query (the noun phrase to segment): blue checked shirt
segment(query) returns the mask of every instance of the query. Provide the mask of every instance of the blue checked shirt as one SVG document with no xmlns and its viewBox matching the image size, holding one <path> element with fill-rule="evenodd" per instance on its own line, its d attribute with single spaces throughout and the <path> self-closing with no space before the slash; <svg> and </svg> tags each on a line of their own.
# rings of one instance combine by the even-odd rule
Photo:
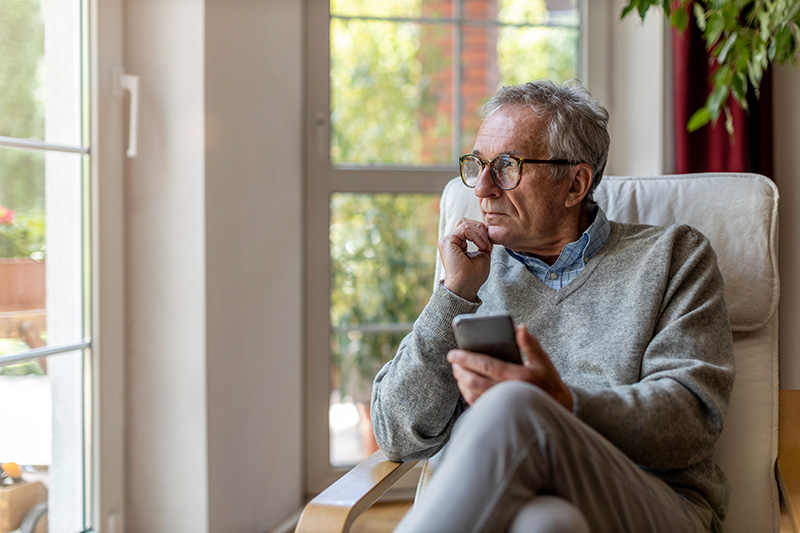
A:
<svg viewBox="0 0 800 533">
<path fill-rule="evenodd" d="M 599 206 L 595 206 L 596 215 L 593 222 L 577 241 L 570 243 L 565 246 L 556 262 L 551 266 L 536 258 L 506 249 L 509 255 L 520 262 L 533 274 L 548 286 L 557 290 L 563 288 L 575 279 L 588 262 L 600 249 L 607 240 L 610 234 L 610 224 L 603 211 Z"/>
</svg>

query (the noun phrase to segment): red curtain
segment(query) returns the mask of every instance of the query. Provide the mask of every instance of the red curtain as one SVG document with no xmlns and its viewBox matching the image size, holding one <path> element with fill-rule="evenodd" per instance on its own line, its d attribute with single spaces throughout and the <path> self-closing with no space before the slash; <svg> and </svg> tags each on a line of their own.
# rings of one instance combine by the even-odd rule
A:
<svg viewBox="0 0 800 533">
<path fill-rule="evenodd" d="M 735 133 L 732 142 L 724 124 L 724 115 L 714 124 L 709 124 L 691 133 L 687 132 L 686 125 L 693 113 L 703 106 L 710 91 L 709 77 L 713 70 L 699 29 L 692 22 L 683 33 L 673 29 L 673 53 L 676 169 L 677 173 L 704 172 L 756 172 L 772 178 L 772 87 L 770 70 L 766 72 L 761 84 L 759 100 L 751 93 L 748 101 L 749 113 L 742 110 L 731 96 L 728 103 L 731 109 Z"/>
</svg>

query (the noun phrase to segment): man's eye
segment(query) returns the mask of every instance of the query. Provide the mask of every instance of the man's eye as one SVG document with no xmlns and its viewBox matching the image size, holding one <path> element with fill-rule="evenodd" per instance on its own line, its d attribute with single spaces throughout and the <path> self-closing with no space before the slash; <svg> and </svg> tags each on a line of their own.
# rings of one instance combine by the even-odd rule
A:
<svg viewBox="0 0 800 533">
<path fill-rule="evenodd" d="M 498 160 L 497 161 L 496 166 L 497 170 L 502 171 L 514 166 L 516 162 L 512 159 L 508 158 L 503 158 Z"/>
</svg>

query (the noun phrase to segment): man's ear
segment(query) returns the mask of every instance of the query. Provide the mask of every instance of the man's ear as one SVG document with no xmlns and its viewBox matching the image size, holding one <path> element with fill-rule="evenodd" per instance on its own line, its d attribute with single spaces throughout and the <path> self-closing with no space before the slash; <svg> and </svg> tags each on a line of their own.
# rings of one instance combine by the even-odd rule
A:
<svg viewBox="0 0 800 533">
<path fill-rule="evenodd" d="M 571 168 L 566 179 L 570 179 L 570 186 L 565 203 L 565 207 L 570 208 L 580 204 L 589 192 L 593 179 L 593 173 L 591 167 L 585 163 L 581 163 Z"/>
</svg>

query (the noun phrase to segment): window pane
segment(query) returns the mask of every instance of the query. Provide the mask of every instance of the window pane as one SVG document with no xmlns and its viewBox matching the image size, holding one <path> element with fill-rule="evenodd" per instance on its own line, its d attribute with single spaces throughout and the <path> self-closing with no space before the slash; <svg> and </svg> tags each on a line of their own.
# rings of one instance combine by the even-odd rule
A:
<svg viewBox="0 0 800 533">
<path fill-rule="evenodd" d="M 578 0 L 497 0 L 498 10 L 497 18 L 500 22 L 508 24 L 554 24 L 578 26 L 579 22 Z"/>
<path fill-rule="evenodd" d="M 332 283 L 330 301 L 332 377 L 331 434 L 331 464 L 338 465 L 351 463 L 374 451 L 370 447 L 371 431 L 365 409 L 369 406 L 372 380 L 381 366 L 393 356 L 398 346 L 429 298 L 432 290 L 438 226 L 438 195 L 405 194 L 401 195 L 335 193 L 331 199 L 330 247 Z"/>
<path fill-rule="evenodd" d="M 548 79 L 558 82 L 578 78 L 579 31 L 574 29 L 560 28 L 546 28 L 504 27 L 500 32 L 497 47 L 501 78 L 501 85 L 519 84 L 538 79 Z"/>
<path fill-rule="evenodd" d="M 330 14 L 337 16 L 349 16 L 395 18 L 449 18 L 453 16 L 455 0 L 330 0 Z"/>
<path fill-rule="evenodd" d="M 461 93 L 462 107 L 461 130 L 461 153 L 471 152 L 480 121 L 480 109 L 484 102 L 502 86 L 518 84 L 538 79 L 549 79 L 560 82 L 579 77 L 579 33 L 578 29 L 516 26 L 465 26 L 462 31 L 462 80 Z"/>
<path fill-rule="evenodd" d="M 5 428 L 0 443 L 0 456 L 3 462 L 15 462 L 21 469 L 21 482 L 6 478 L 0 487 L 7 505 L 0 509 L 10 511 L 8 516 L 0 516 L 0 523 L 5 524 L 7 520 L 21 519 L 37 503 L 46 503 L 51 531 L 77 532 L 85 529 L 83 504 L 84 468 L 82 383 L 83 367 L 83 355 L 80 351 L 50 357 L 47 373 L 36 372 L 28 374 L 7 371 L 12 367 L 0 368 L 6 372 L 0 373 L 0 427 Z M 19 527 L 19 522 L 13 522 L 11 527 Z M 19 371 L 25 365 L 15 365 Z M 8 465 L 7 471 L 14 468 Z"/>
<path fill-rule="evenodd" d="M 84 289 L 85 189 L 88 156 L 57 152 L 34 152 L 0 148 L 0 356 L 40 347 L 79 343 L 84 340 Z M 45 494 L 49 531 L 86 531 L 84 417 L 84 351 L 75 351 L 0 367 L 0 427 L 6 428 L 0 441 L 0 459 L 21 464 L 24 483 L 1 487 L 5 495 L 29 491 L 20 501 L 31 506 Z M 82 4 L 80 0 L 22 0 L 2 3 L 0 10 L 0 136 L 37 140 L 80 147 L 83 133 L 82 43 Z"/>
<path fill-rule="evenodd" d="M 0 356 L 43 345 L 78 342 L 83 339 L 82 270 L 82 248 L 83 224 L 81 207 L 82 173 L 82 156 L 73 154 L 18 151 L 11 149 L 0 149 L 0 340 Z"/>
<path fill-rule="evenodd" d="M 332 17 L 330 28 L 331 162 L 335 165 L 405 165 L 418 166 L 452 164 L 461 153 L 470 150 L 479 122 L 479 110 L 484 101 L 502 85 L 520 83 L 543 78 L 561 81 L 579 77 L 579 58 L 580 20 L 577 0 L 462 0 L 432 0 L 421 4 L 422 17 L 427 8 L 457 13 L 461 16 L 437 24 L 368 18 L 379 8 L 383 14 L 411 13 L 404 11 L 406 4 L 389 2 L 373 4 L 350 0 L 338 0 L 332 13 L 347 12 L 348 18 Z"/>
<path fill-rule="evenodd" d="M 462 30 L 462 44 L 461 63 L 462 67 L 461 96 L 461 145 L 460 154 L 471 152 L 480 120 L 480 109 L 486 99 L 496 91 L 500 83 L 500 77 L 497 50 L 499 28 L 495 26 L 464 26 Z"/>
<path fill-rule="evenodd" d="M 81 145 L 80 56 L 80 2 L 76 0 L 19 0 L 2 2 L 0 13 L 0 136 L 40 140 L 58 144 Z"/>
<path fill-rule="evenodd" d="M 441 94 L 452 94 L 452 31 L 448 26 L 367 20 L 333 19 L 331 23 L 331 158 L 334 163 L 414 164 L 448 162 L 452 157 L 451 109 L 441 105 Z M 442 149 L 434 148 L 439 144 L 427 144 L 431 141 L 441 141 Z"/>
</svg>

